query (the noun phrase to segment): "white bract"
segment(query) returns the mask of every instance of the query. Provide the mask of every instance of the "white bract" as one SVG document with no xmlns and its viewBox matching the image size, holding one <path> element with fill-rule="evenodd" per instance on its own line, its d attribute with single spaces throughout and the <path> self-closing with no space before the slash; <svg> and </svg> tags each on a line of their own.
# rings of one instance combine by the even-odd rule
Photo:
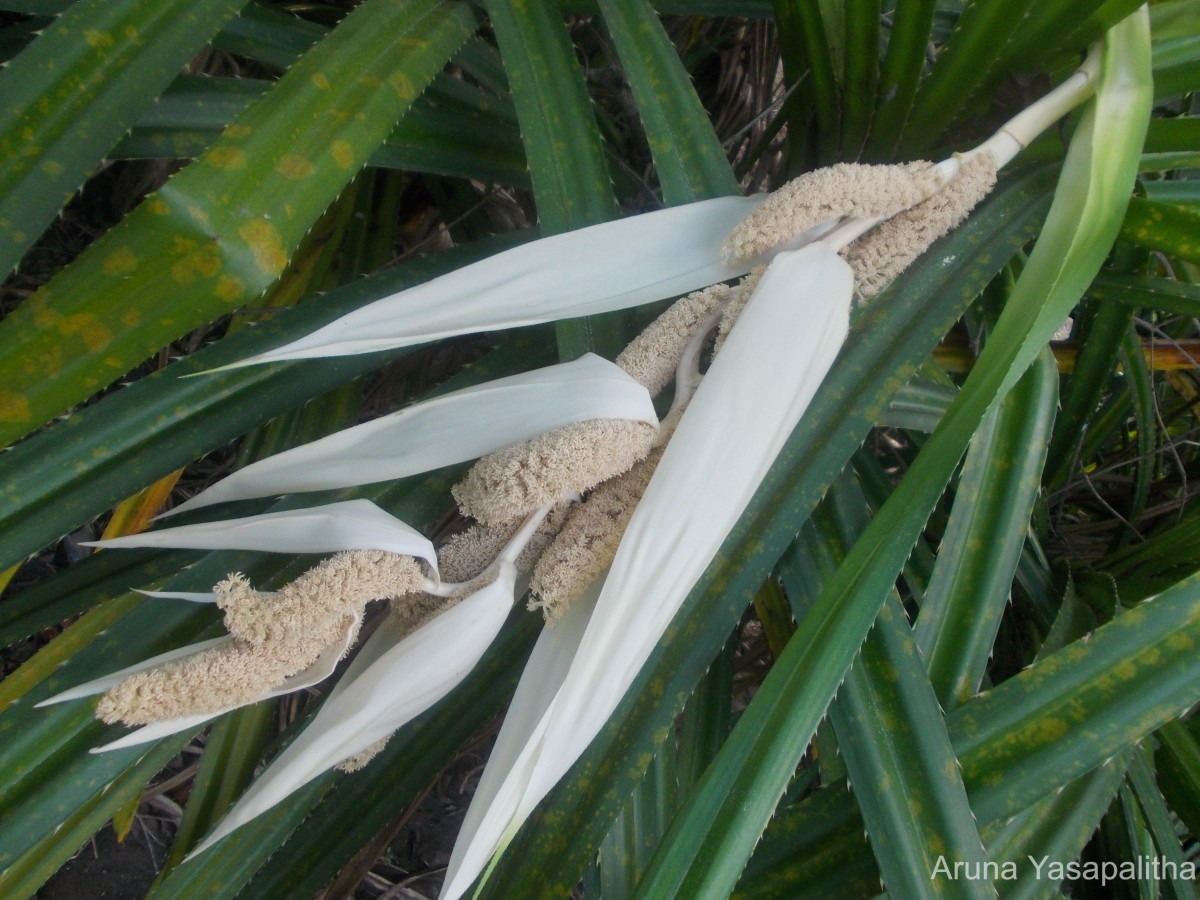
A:
<svg viewBox="0 0 1200 900">
<path fill-rule="evenodd" d="M 223 368 L 286 360 L 356 354 L 406 346 L 455 335 L 524 326 L 622 309 L 668 298 L 745 274 L 754 262 L 727 266 L 718 250 L 725 236 L 765 199 L 766 194 L 750 197 L 725 197 L 684 205 L 556 235 L 513 248 L 373 303 L 347 315 L 301 339 Z"/>
<path fill-rule="evenodd" d="M 273 512 L 236 519 L 182 526 L 92 542 L 84 545 L 111 548 L 157 547 L 212 550 L 231 549 L 297 553 L 322 553 L 361 549 L 374 549 L 418 557 L 436 569 L 436 554 L 430 541 L 405 523 L 385 512 L 370 501 L 360 499 L 301 509 Z"/>
<path fill-rule="evenodd" d="M 460 898 L 600 731 L 735 525 L 828 372 L 847 334 L 856 273 L 837 253 L 885 218 L 877 239 L 946 199 L 972 159 L 1002 164 L 1042 128 L 1089 94 L 1095 70 L 1092 60 L 1078 74 L 971 154 L 937 165 L 931 188 L 885 213 L 846 213 L 822 222 L 822 198 L 807 198 L 809 216 L 775 240 L 772 208 L 761 197 L 712 200 L 588 228 L 524 245 L 369 305 L 291 344 L 234 365 L 369 352 L 464 334 L 600 313 L 662 299 L 738 277 L 773 256 L 741 285 L 693 296 L 723 299 L 672 346 L 682 348 L 675 406 L 634 470 L 612 469 L 601 488 L 638 475 L 626 527 L 607 571 L 570 603 L 537 644 L 452 856 L 443 898 Z M 427 539 L 365 500 L 158 531 L 106 542 L 103 546 L 169 546 L 315 552 L 387 551 L 409 568 L 403 591 L 423 591 L 426 599 L 464 598 L 416 626 L 382 627 L 366 642 L 313 721 L 266 770 L 194 853 L 199 853 L 328 769 L 362 754 L 448 694 L 481 659 L 509 614 L 518 582 L 517 560 L 551 509 L 547 506 L 503 534 L 485 529 L 474 535 L 490 560 L 456 585 L 439 581 L 439 560 Z M 615 419 L 659 425 L 648 390 L 615 364 L 590 356 L 446 395 L 245 467 L 174 511 L 245 499 L 374 483 L 430 471 L 594 420 Z M 263 699 L 327 678 L 355 638 L 364 606 L 346 602 L 334 612 L 351 618 L 343 641 L 325 630 L 288 678 L 262 688 Z M 123 678 L 231 645 L 232 636 L 178 650 L 58 695 L 54 703 L 111 690 Z M 763 258 L 726 264 L 720 247 L 731 230 L 757 209 L 752 245 L 774 245 Z M 217 713 L 157 720 L 103 749 L 114 749 L 201 724 Z M 723 315 L 722 332 L 736 319 L 702 379 L 697 362 L 706 334 Z M 217 588 L 258 610 L 259 598 L 243 580 Z M 946 222 L 958 222 L 987 189 L 964 199 Z M 166 591 L 161 596 L 203 601 L 208 595 Z M 413 557 L 427 562 L 431 578 L 415 570 Z M 352 561 L 375 572 L 376 556 Z M 848 253 L 856 267 L 872 255 Z M 554 488 L 559 503 L 573 492 Z"/>
<path fill-rule="evenodd" d="M 374 483 L 396 479 L 469 460 L 513 443 L 565 425 L 598 418 L 624 418 L 658 424 L 652 403 L 645 389 L 610 362 L 590 353 L 574 361 L 527 372 L 448 394 L 275 455 L 243 468 L 172 510 L 172 514 L 221 502 Z"/>
<path fill-rule="evenodd" d="M 491 794 L 468 847 L 457 847 L 442 897 L 460 897 L 495 851 L 578 758 L 614 710 L 688 594 L 740 516 L 775 457 L 815 393 L 847 334 L 853 287 L 851 271 L 832 248 L 820 243 L 778 256 L 762 278 L 751 301 L 700 384 L 628 526 L 585 633 L 562 682 L 516 759 L 503 761 L 509 777 Z"/>
</svg>

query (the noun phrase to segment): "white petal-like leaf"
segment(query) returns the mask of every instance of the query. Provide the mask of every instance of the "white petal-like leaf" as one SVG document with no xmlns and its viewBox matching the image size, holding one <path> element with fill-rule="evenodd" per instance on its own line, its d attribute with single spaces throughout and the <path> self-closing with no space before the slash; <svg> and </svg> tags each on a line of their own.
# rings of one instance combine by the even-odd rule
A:
<svg viewBox="0 0 1200 900">
<path fill-rule="evenodd" d="M 574 599 L 558 621 L 543 628 L 527 663 L 461 828 L 446 873 L 441 897 L 447 899 L 460 897 L 474 879 L 458 877 L 460 872 L 480 872 L 492 854 L 492 849 L 502 844 L 510 825 L 511 813 L 524 790 L 532 770 L 532 757 L 526 757 L 525 779 L 513 771 L 524 748 L 530 743 L 573 660 L 591 615 L 604 580 L 601 575 L 583 595 Z"/>
<path fill-rule="evenodd" d="M 169 651 L 67 690 L 35 704 L 37 708 L 103 693 L 118 684 L 130 675 L 153 668 L 165 663 L 185 658 L 232 641 L 232 637 L 224 636 L 189 645 Z"/>
<path fill-rule="evenodd" d="M 689 204 L 564 233 L 519 246 L 368 305 L 292 343 L 224 368 L 284 360 L 355 354 L 406 346 L 449 336 L 535 324 L 620 309 L 671 297 L 745 274 L 750 265 L 730 267 L 721 260 L 720 247 L 726 235 L 764 200 L 766 195 L 747 198 L 726 197 Z"/>
<path fill-rule="evenodd" d="M 505 446 L 569 424 L 595 418 L 624 418 L 658 424 L 648 392 L 616 365 L 589 353 L 577 360 L 505 378 L 433 399 L 276 455 L 243 468 L 177 508 L 174 512 L 226 501 L 368 484 L 405 477 L 478 457 Z"/>
<path fill-rule="evenodd" d="M 782 446 L 807 407 L 838 352 L 847 333 L 853 278 L 849 268 L 828 245 L 817 244 L 777 256 L 697 391 L 630 522 L 577 653 L 560 688 L 517 760 L 505 760 L 514 789 L 524 783 L 520 799 L 514 804 L 516 790 L 498 789 L 489 818 L 509 817 L 507 828 L 480 829 L 470 847 L 455 850 L 455 857 L 486 862 L 579 757 L 616 708 L 658 640 L 740 516 Z M 469 884 L 482 869 L 464 865 L 455 876 L 459 885 Z"/>
<path fill-rule="evenodd" d="M 414 529 L 366 499 L 358 499 L 309 508 L 268 513 L 242 518 L 168 528 L 94 542 L 88 545 L 108 548 L 159 547 L 218 550 L 250 550 L 291 553 L 315 553 L 375 549 L 422 558 L 436 568 L 436 554 L 430 541 Z"/>
<path fill-rule="evenodd" d="M 156 599 L 172 599 L 195 603 L 214 603 L 217 595 L 213 592 L 156 591 L 150 590 L 134 589 L 137 594 Z"/>
<path fill-rule="evenodd" d="M 341 641 L 325 650 L 312 665 L 288 678 L 281 684 L 263 694 L 259 701 L 277 697 L 318 684 L 328 678 L 332 674 L 341 658 L 345 655 L 357 634 L 356 624 L 348 627 Z M 118 739 L 90 750 L 93 755 L 139 745 L 177 733 L 190 730 L 198 730 L 204 723 L 239 707 L 231 706 L 216 712 L 167 719 L 145 725 Z M 225 643 L 230 638 L 221 638 L 207 644 Z M 139 668 L 149 668 L 149 662 L 141 664 Z M 193 645 L 193 649 L 204 645 Z"/>
<path fill-rule="evenodd" d="M 501 564 L 499 578 L 430 621 L 384 653 L 354 679 L 343 679 L 309 726 L 269 766 L 192 855 L 199 854 L 243 824 L 261 814 L 322 773 L 388 735 L 442 699 L 465 678 L 491 644 L 511 610 L 517 570 L 508 562 Z"/>
</svg>

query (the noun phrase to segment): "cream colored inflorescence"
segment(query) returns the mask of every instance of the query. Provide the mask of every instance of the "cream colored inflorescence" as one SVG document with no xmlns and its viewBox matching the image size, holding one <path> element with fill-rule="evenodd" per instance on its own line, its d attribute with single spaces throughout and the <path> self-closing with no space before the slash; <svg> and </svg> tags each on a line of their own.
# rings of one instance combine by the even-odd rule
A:
<svg viewBox="0 0 1200 900">
<path fill-rule="evenodd" d="M 730 234 L 722 248 L 723 255 L 730 261 L 749 261 L 786 245 L 811 229 L 844 218 L 872 219 L 889 217 L 920 203 L 941 190 L 946 181 L 938 169 L 925 161 L 894 165 L 837 164 L 801 175 L 776 191 Z"/>
<path fill-rule="evenodd" d="M 608 566 L 698 377 L 704 332 L 716 329 L 713 353 L 719 350 L 766 269 L 760 265 L 734 286 L 718 284 L 686 296 L 671 306 L 621 353 L 616 363 L 655 396 L 680 376 L 673 408 L 658 428 L 640 421 L 604 419 L 580 422 L 510 446 L 481 458 L 453 492 L 462 512 L 478 522 L 452 538 L 438 550 L 441 584 L 428 581 L 421 565 L 410 557 L 375 551 L 340 552 L 274 594 L 256 593 L 242 575 L 233 575 L 215 588 L 232 639 L 229 643 L 128 677 L 104 696 L 96 713 L 105 720 L 137 724 L 201 713 L 213 713 L 255 701 L 330 650 L 348 646 L 357 633 L 367 602 L 390 597 L 389 612 L 380 626 L 398 641 L 492 578 L 496 561 L 532 511 L 558 504 L 521 551 L 516 567 L 531 574 L 532 606 L 553 622 Z M 840 249 L 855 273 L 856 290 L 863 300 L 878 292 L 937 239 L 962 221 L 995 184 L 995 163 L 987 152 L 962 159 L 957 168 L 919 163 L 891 166 L 838 165 L 801 176 L 772 195 L 730 235 L 722 249 L 728 259 L 748 260 L 785 248 L 804 234 L 820 237 L 848 219 L 886 220 Z M 341 763 L 347 772 L 364 766 L 382 747 L 386 740 Z"/>
<path fill-rule="evenodd" d="M 107 722 L 121 721 L 134 725 L 191 715 L 214 713 L 260 700 L 266 692 L 314 663 L 326 649 L 346 644 L 358 630 L 366 603 L 372 600 L 398 596 L 418 590 L 426 579 L 420 563 L 410 557 L 381 551 L 349 551 L 332 556 L 273 595 L 255 592 L 243 576 L 234 574 L 216 586 L 215 593 L 233 641 L 128 677 L 102 697 L 96 715 Z"/>
<path fill-rule="evenodd" d="M 978 153 L 964 160 L 958 172 L 942 190 L 921 203 L 892 217 L 846 247 L 841 253 L 854 271 L 856 295 L 862 300 L 868 299 L 883 289 L 920 256 L 937 240 L 962 223 L 970 213 L 995 187 L 997 174 L 995 162 L 989 153 Z"/>
</svg>

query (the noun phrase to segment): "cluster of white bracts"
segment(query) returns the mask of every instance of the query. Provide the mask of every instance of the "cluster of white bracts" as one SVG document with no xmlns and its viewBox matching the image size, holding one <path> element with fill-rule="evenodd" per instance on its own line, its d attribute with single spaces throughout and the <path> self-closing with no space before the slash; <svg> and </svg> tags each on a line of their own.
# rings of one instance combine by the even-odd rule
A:
<svg viewBox="0 0 1200 900">
<path fill-rule="evenodd" d="M 533 606 L 555 624 L 581 595 L 598 602 L 596 618 L 649 616 L 636 641 L 652 645 L 738 515 L 827 369 L 845 334 L 852 280 L 863 298 L 872 294 L 966 214 L 995 181 L 986 157 L 955 167 L 840 165 L 801 177 L 765 200 L 693 204 L 701 252 L 667 231 L 682 216 L 677 209 L 637 218 L 629 251 L 647 251 L 673 270 L 650 285 L 621 285 L 615 297 L 576 297 L 567 307 L 536 299 L 481 316 L 480 327 L 495 328 L 627 306 L 706 285 L 673 304 L 611 364 L 593 357 L 448 395 L 249 466 L 185 505 L 189 509 L 217 502 L 383 481 L 471 458 L 479 459 L 453 493 L 463 513 L 477 521 L 434 553 L 421 536 L 363 500 L 346 505 L 365 518 L 342 543 L 330 543 L 296 511 L 222 523 L 230 532 L 288 520 L 288 537 L 248 543 L 212 543 L 216 524 L 162 530 L 124 541 L 176 546 L 287 549 L 272 542 L 298 541 L 294 550 L 341 551 L 274 594 L 258 593 L 238 574 L 215 587 L 230 637 L 68 691 L 55 701 L 106 691 L 97 712 L 106 721 L 164 724 L 145 738 L 196 725 L 205 717 L 326 677 L 357 634 L 367 602 L 390 598 L 389 610 L 313 723 L 256 783 L 202 849 L 329 767 L 362 768 L 397 728 L 446 694 L 478 659 L 502 623 L 521 572 L 529 573 Z M 362 352 L 471 330 L 435 282 L 410 292 L 400 313 L 362 311 L 290 346 L 247 362 Z M 643 545 L 663 523 L 638 503 L 681 503 L 692 469 L 719 483 L 705 486 L 722 506 L 716 522 L 689 523 L 704 529 L 677 546 L 680 574 L 651 591 L 663 607 L 639 614 L 614 595 L 657 551 L 631 563 L 621 537 L 631 528 Z M 543 726 L 575 748 L 611 710 L 641 663 L 631 657 L 582 719 L 558 695 L 542 698 Z M 766 423 L 728 385 L 709 389 L 698 362 L 709 337 L 722 384 L 755 362 L 755 345 L 773 344 L 768 362 L 798 386 L 792 392 L 756 375 L 749 382 L 765 397 Z M 611 655 L 612 627 L 595 634 L 575 614 L 563 640 L 591 662 L 564 664 L 564 694 L 599 676 L 586 668 Z M 460 623 L 474 623 L 460 662 L 400 703 L 386 700 L 391 680 L 445 665 Z M 841 250 L 850 267 L 827 246 L 803 246 L 849 220 L 888 220 Z M 543 763 L 526 747 L 520 762 L 537 775 L 520 804 L 532 803 L 571 761 Z M 811 333 L 796 336 L 804 359 L 793 359 L 790 332 L 809 313 L 787 307 L 796 295 L 823 306 Z M 484 271 L 471 267 L 447 277 L 442 290 L 466 298 Z M 735 423 L 737 434 L 722 434 L 684 414 L 694 391 L 703 414 Z M 760 292 L 772 294 L 773 308 L 744 329 L 733 326 Z M 649 401 L 676 380 L 676 402 L 660 424 Z M 529 268 L 530 249 L 521 247 L 495 264 L 498 270 Z M 520 282 L 552 297 L 564 279 L 540 275 Z M 586 244 L 578 233 L 545 241 L 576 256 Z M 400 543 L 386 546 L 361 541 L 381 527 Z M 464 871 L 459 857 L 454 874 L 461 882 L 482 851 L 474 845 Z M 490 813 L 475 823 L 487 834 L 505 824 Z M 691 450 L 667 443 L 677 426 Z"/>
</svg>

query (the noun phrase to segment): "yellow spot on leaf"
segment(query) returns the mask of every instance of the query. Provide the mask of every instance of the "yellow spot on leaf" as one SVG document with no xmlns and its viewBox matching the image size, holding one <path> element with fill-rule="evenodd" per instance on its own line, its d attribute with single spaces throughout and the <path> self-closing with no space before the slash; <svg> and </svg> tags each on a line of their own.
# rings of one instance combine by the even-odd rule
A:
<svg viewBox="0 0 1200 900">
<path fill-rule="evenodd" d="M 233 139 L 240 139 L 248 136 L 253 132 L 250 126 L 235 123 L 228 126 L 224 132 L 224 136 Z"/>
<path fill-rule="evenodd" d="M 276 167 L 277 171 L 286 178 L 293 180 L 300 180 L 311 176 L 316 170 L 316 166 L 310 161 L 296 154 L 286 154 L 279 162 Z"/>
<path fill-rule="evenodd" d="M 214 277 L 221 271 L 221 260 L 216 254 L 206 253 L 195 254 L 194 261 L 197 270 L 206 277 Z"/>
<path fill-rule="evenodd" d="M 82 313 L 65 316 L 53 310 L 43 307 L 34 312 L 34 322 L 38 327 L 56 330 L 60 335 L 67 336 L 79 335 L 88 350 L 94 352 L 104 348 L 112 339 L 111 330 L 93 314 Z"/>
<path fill-rule="evenodd" d="M 348 169 L 352 167 L 354 163 L 354 153 L 350 144 L 346 140 L 340 139 L 334 141 L 331 146 L 330 151 L 334 159 L 338 166 L 344 169 Z"/>
<path fill-rule="evenodd" d="M 131 272 L 138 267 L 138 258 L 128 246 L 117 249 L 104 259 L 102 266 L 105 273 L 109 275 L 119 275 Z"/>
<path fill-rule="evenodd" d="M 1168 647 L 1173 650 L 1188 650 L 1192 648 L 1195 642 L 1190 635 L 1185 632 L 1179 631 L 1171 634 L 1167 637 L 1166 642 Z"/>
<path fill-rule="evenodd" d="M 57 175 L 62 173 L 63 167 L 61 163 L 51 160 L 43 164 L 41 168 L 43 172 L 49 175 Z"/>
<path fill-rule="evenodd" d="M 137 309 L 129 308 L 122 314 L 121 319 L 122 324 L 128 327 L 133 327 L 140 323 L 141 319 L 140 313 Z"/>
<path fill-rule="evenodd" d="M 192 252 L 197 248 L 197 243 L 194 239 L 185 238 L 177 235 L 172 237 L 172 241 L 171 252 L 177 255 L 187 254 Z"/>
<path fill-rule="evenodd" d="M 150 198 L 146 201 L 146 205 L 151 214 L 161 216 L 167 216 L 170 212 L 170 208 L 167 203 L 160 198 L 156 196 Z"/>
<path fill-rule="evenodd" d="M 30 420 L 31 414 L 26 397 L 8 389 L 0 388 L 0 421 L 8 421 L 13 422 Z"/>
<path fill-rule="evenodd" d="M 261 271 L 274 277 L 281 273 L 287 263 L 287 255 L 283 247 L 280 235 L 273 225 L 263 220 L 253 220 L 241 226 L 238 233 L 246 242 L 254 258 L 256 264 Z"/>
<path fill-rule="evenodd" d="M 84 32 L 85 39 L 90 46 L 96 49 L 101 49 L 112 46 L 114 41 L 111 35 L 94 29 L 89 29 Z"/>
<path fill-rule="evenodd" d="M 413 99 L 416 94 L 414 87 L 410 78 L 405 74 L 401 72 L 396 72 L 389 79 L 389 83 L 399 96 L 405 99 Z"/>
<path fill-rule="evenodd" d="M 213 167 L 224 170 L 232 170 L 242 168 L 246 161 L 246 154 L 241 148 L 224 145 L 219 145 L 211 149 L 207 155 L 207 160 Z"/>
<path fill-rule="evenodd" d="M 227 275 L 220 278 L 214 290 L 216 296 L 227 303 L 231 303 L 241 298 L 245 289 L 244 284 L 241 279 L 234 276 Z"/>
<path fill-rule="evenodd" d="M 324 74 L 317 72 L 310 78 L 313 84 L 320 89 L 327 90 L 330 88 L 330 82 Z"/>
</svg>

